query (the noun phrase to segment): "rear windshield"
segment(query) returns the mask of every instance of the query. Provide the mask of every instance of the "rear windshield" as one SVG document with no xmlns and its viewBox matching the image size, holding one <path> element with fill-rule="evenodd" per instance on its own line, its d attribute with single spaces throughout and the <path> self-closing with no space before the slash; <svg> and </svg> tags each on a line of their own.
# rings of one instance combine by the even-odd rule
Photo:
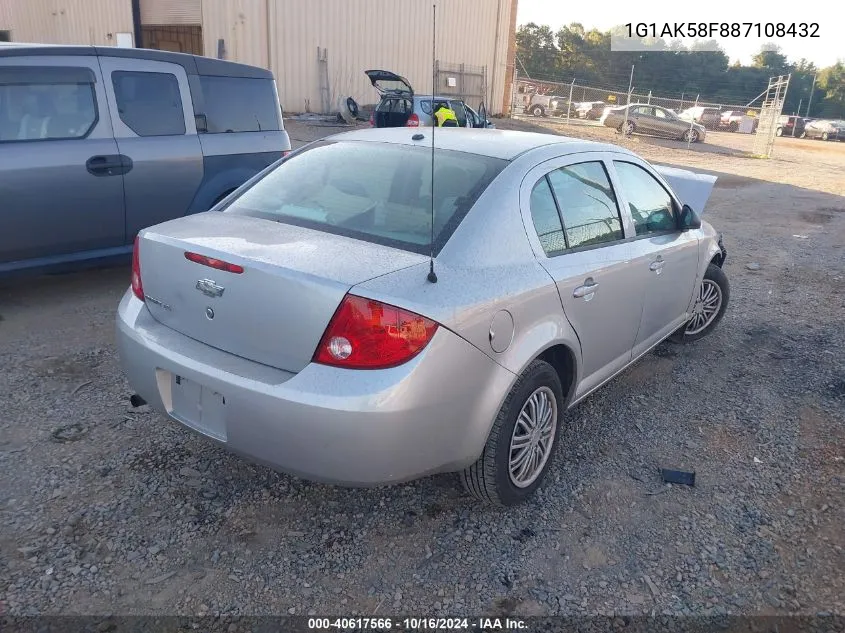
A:
<svg viewBox="0 0 845 633">
<path fill-rule="evenodd" d="M 232 202 L 224 211 L 296 225 L 425 254 L 429 253 L 432 232 L 431 223 L 432 207 L 431 184 L 432 162 L 431 150 L 421 147 L 368 142 L 341 141 L 317 143 L 302 151 L 292 155 Z M 462 152 L 436 150 L 434 158 L 434 253 L 439 252 L 481 194 L 504 167 L 508 161 Z"/>
</svg>

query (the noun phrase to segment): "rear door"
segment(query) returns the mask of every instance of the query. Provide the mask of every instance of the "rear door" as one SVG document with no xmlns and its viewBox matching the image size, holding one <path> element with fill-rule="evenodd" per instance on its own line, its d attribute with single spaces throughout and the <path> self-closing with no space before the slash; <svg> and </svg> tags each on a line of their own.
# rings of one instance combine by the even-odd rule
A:
<svg viewBox="0 0 845 633">
<path fill-rule="evenodd" d="M 197 192 L 203 177 L 203 156 L 196 130 L 194 111 L 186 74 L 182 66 L 171 63 L 125 58 L 100 57 L 100 62 L 119 151 L 132 161 L 132 169 L 124 177 L 127 239 L 131 241 L 139 230 L 186 214 Z"/>
<path fill-rule="evenodd" d="M 450 100 L 450 108 L 454 111 L 460 127 L 472 127 L 472 121 L 467 112 L 464 103 L 459 100 Z"/>
<path fill-rule="evenodd" d="M 114 248 L 124 244 L 124 214 L 122 164 L 112 131 L 100 69 L 95 56 L 54 56 L 20 57 L 0 57 L 0 228 L 0 270 L 21 267 L 11 262 Z"/>
<path fill-rule="evenodd" d="M 556 283 L 564 312 L 579 338 L 582 356 L 581 380 L 576 388 L 576 397 L 582 396 L 612 376 L 629 362 L 640 322 L 646 277 L 630 268 L 630 246 L 624 238 L 627 232 L 602 154 L 584 153 L 548 161 L 529 172 L 522 184 L 520 196 L 528 235 L 540 262 Z"/>
<path fill-rule="evenodd" d="M 374 88 L 378 91 L 381 96 L 393 95 L 397 95 L 410 98 L 414 96 L 414 91 L 408 80 L 392 72 L 383 70 L 366 70 L 365 73 L 371 82 Z"/>
<path fill-rule="evenodd" d="M 632 221 L 635 238 L 629 242 L 630 268 L 638 283 L 644 283 L 642 314 L 633 351 L 634 358 L 676 330 L 685 322 L 698 275 L 698 236 L 696 231 L 681 231 L 678 227 L 679 203 L 645 163 L 632 156 L 617 157 L 613 162 L 616 190 Z"/>
</svg>

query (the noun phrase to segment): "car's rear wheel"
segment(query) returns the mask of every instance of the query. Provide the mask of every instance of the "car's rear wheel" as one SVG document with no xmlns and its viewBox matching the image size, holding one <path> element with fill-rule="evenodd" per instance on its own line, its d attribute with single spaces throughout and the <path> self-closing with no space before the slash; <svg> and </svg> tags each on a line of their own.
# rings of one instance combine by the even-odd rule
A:
<svg viewBox="0 0 845 633">
<path fill-rule="evenodd" d="M 633 121 L 628 121 L 624 122 L 619 126 L 618 130 L 624 135 L 629 136 L 635 131 L 636 127 Z"/>
<path fill-rule="evenodd" d="M 689 142 L 694 143 L 698 141 L 699 136 L 697 130 L 693 129 L 690 129 L 685 132 L 683 136 L 683 140 Z"/>
<path fill-rule="evenodd" d="M 691 342 L 707 336 L 716 326 L 722 318 L 728 305 L 730 290 L 728 279 L 723 270 L 712 262 L 708 266 L 697 292 L 691 316 L 687 323 L 673 335 L 673 339 L 679 342 Z"/>
<path fill-rule="evenodd" d="M 780 137 L 783 136 L 783 129 L 779 127 L 776 130 L 776 136 Z"/>
<path fill-rule="evenodd" d="M 825 131 L 822 135 L 822 140 L 824 141 L 828 141 L 829 139 L 829 134 L 826 132 Z"/>
<path fill-rule="evenodd" d="M 799 138 L 803 139 L 807 138 L 807 133 L 802 131 L 799 137 Z"/>
<path fill-rule="evenodd" d="M 552 462 L 560 431 L 564 400 L 560 380 L 554 368 L 544 361 L 534 360 L 521 375 L 505 400 L 495 420 L 480 458 L 461 473 L 461 480 L 466 490 L 479 500 L 499 505 L 510 506 L 527 500 L 541 484 Z"/>
</svg>

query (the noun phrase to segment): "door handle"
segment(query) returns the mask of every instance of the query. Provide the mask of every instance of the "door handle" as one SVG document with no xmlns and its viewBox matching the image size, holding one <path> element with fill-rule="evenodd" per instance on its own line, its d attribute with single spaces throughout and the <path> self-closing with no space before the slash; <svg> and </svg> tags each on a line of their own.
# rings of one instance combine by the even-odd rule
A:
<svg viewBox="0 0 845 633">
<path fill-rule="evenodd" d="M 93 156 L 86 161 L 86 167 L 88 172 L 96 176 L 112 176 L 125 174 L 132 169 L 132 162 L 129 157 L 121 154 L 115 155 L 103 155 Z"/>
<path fill-rule="evenodd" d="M 573 297 L 578 298 L 591 297 L 598 290 L 599 284 L 594 282 L 589 278 L 584 285 L 575 288 L 573 292 Z"/>
</svg>

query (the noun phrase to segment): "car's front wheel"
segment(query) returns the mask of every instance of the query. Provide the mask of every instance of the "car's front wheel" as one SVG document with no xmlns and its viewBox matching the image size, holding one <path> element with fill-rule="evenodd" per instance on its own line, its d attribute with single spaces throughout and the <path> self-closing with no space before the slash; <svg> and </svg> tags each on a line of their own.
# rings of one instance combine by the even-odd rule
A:
<svg viewBox="0 0 845 633">
<path fill-rule="evenodd" d="M 619 126 L 618 130 L 626 136 L 630 136 L 635 131 L 636 127 L 633 121 L 628 121 L 624 122 Z"/>
<path fill-rule="evenodd" d="M 779 127 L 776 130 L 776 136 L 778 137 L 782 137 L 783 135 L 783 128 Z"/>
<path fill-rule="evenodd" d="M 531 112 L 532 115 L 538 117 L 543 116 L 544 112 L 544 108 L 542 106 L 536 105 L 532 107 Z"/>
<path fill-rule="evenodd" d="M 829 140 L 829 136 L 828 132 L 824 132 L 822 135 L 822 139 L 823 141 L 827 141 Z"/>
<path fill-rule="evenodd" d="M 466 490 L 477 499 L 490 503 L 507 506 L 514 505 L 530 497 L 540 485 L 548 470 L 556 447 L 560 430 L 564 399 L 560 380 L 554 368 L 544 361 L 534 360 L 521 375 L 505 400 L 495 420 L 482 453 L 478 460 L 461 473 L 461 480 Z"/>
<path fill-rule="evenodd" d="M 677 331 L 673 337 L 678 342 L 691 342 L 707 336 L 716 326 L 722 318 L 728 305 L 730 290 L 728 279 L 723 270 L 712 262 L 708 266 L 701 283 L 698 289 L 690 318 L 684 326 Z"/>
</svg>

